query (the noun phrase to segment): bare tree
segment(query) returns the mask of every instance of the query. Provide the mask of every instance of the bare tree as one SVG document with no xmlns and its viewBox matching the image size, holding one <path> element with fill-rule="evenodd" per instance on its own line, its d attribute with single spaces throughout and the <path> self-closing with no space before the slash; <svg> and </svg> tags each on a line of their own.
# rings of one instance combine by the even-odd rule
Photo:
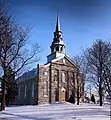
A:
<svg viewBox="0 0 111 120">
<path fill-rule="evenodd" d="M 111 95 L 111 51 L 109 51 L 108 55 L 109 53 L 109 56 L 107 62 L 108 63 L 104 63 L 103 78 L 104 89 L 108 94 L 110 97 Z"/>
<path fill-rule="evenodd" d="M 109 65 L 108 66 L 108 61 L 111 65 L 111 58 L 110 60 L 111 52 L 111 46 L 110 42 L 108 42 L 100 40 L 96 40 L 91 47 L 86 50 L 85 55 L 85 56 L 87 60 L 88 72 L 90 77 L 90 81 L 95 85 L 98 90 L 100 99 L 100 106 L 102 106 L 102 100 L 103 92 L 103 88 L 104 90 L 106 86 L 106 88 L 110 87 L 105 85 L 108 83 L 109 83 L 110 79 L 111 80 L 108 74 L 108 69 L 107 69 Z M 107 78 L 106 80 L 106 76 L 107 74 Z M 111 73 L 111 68 L 110 71 Z"/>
<path fill-rule="evenodd" d="M 1 67 L 3 71 L 2 88 L 2 97 L 1 110 L 5 110 L 5 98 L 6 84 L 6 80 L 8 83 L 8 77 L 7 70 L 10 66 L 13 71 L 14 71 L 14 75 L 17 75 L 22 69 L 30 64 L 31 64 L 38 61 L 39 60 L 38 55 L 39 51 L 40 53 L 40 48 L 38 44 L 37 44 L 32 47 L 29 46 L 28 41 L 29 27 L 28 27 L 25 29 L 14 23 L 11 17 L 6 13 L 4 9 L 0 8 L 0 67 Z"/>
<path fill-rule="evenodd" d="M 75 84 L 71 84 L 71 85 L 76 93 L 76 95 L 75 95 L 77 99 L 77 105 L 79 105 L 80 98 L 83 96 L 84 98 L 84 88 L 87 71 L 87 68 L 84 56 L 80 55 L 82 56 L 74 56 L 72 59 L 76 65 L 76 73 L 75 77 L 76 81 L 75 80 L 76 84 L 75 86 Z M 83 101 L 83 98 L 82 99 Z"/>
</svg>

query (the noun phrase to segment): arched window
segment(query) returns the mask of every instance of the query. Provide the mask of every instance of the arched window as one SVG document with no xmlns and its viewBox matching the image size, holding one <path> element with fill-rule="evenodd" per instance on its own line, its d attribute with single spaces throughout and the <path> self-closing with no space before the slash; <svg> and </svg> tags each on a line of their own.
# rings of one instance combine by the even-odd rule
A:
<svg viewBox="0 0 111 120">
<path fill-rule="evenodd" d="M 48 96 L 48 81 L 46 81 L 46 93 Z"/>
<path fill-rule="evenodd" d="M 61 48 L 61 51 L 63 51 L 63 45 Z"/>
<path fill-rule="evenodd" d="M 45 81 L 44 84 L 44 96 L 48 95 L 48 81 Z"/>
<path fill-rule="evenodd" d="M 66 73 L 62 72 L 62 82 L 66 82 L 65 74 Z"/>
<path fill-rule="evenodd" d="M 56 47 L 56 51 L 59 51 L 59 47 Z"/>
<path fill-rule="evenodd" d="M 21 94 L 20 95 L 21 90 L 19 85 L 18 90 L 18 97 L 20 100 L 20 96 Z"/>
<path fill-rule="evenodd" d="M 34 83 L 32 83 L 32 97 L 34 97 Z"/>
<path fill-rule="evenodd" d="M 27 86 L 25 84 L 24 89 L 24 98 L 28 97 L 27 96 Z"/>
</svg>

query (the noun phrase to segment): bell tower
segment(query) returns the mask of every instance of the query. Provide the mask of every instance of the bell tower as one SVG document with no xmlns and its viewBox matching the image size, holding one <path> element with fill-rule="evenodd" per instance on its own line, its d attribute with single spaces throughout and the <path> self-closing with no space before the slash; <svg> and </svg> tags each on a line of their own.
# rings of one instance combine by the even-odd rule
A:
<svg viewBox="0 0 111 120">
<path fill-rule="evenodd" d="M 65 53 L 65 45 L 62 37 L 62 33 L 60 29 L 60 26 L 59 17 L 57 14 L 56 30 L 55 28 L 54 36 L 51 46 L 50 45 L 51 50 L 51 54 L 47 56 L 47 62 L 49 62 L 54 59 L 64 55 Z"/>
</svg>

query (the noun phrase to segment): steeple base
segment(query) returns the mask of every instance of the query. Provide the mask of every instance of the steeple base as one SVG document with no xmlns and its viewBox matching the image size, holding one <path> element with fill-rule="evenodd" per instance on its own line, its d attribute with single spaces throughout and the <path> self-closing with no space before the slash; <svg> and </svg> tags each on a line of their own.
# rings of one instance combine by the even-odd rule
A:
<svg viewBox="0 0 111 120">
<path fill-rule="evenodd" d="M 52 61 L 54 59 L 65 56 L 65 54 L 60 52 L 55 52 L 47 56 L 47 61 L 48 63 Z"/>
</svg>

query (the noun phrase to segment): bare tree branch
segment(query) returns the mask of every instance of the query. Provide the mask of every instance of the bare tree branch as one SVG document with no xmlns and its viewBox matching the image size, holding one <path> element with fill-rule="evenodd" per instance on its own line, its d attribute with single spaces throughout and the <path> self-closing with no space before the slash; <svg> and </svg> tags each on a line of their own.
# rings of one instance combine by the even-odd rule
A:
<svg viewBox="0 0 111 120">
<path fill-rule="evenodd" d="M 36 46 L 31 47 L 29 43 L 28 45 L 28 41 L 29 27 L 25 28 L 21 27 L 13 22 L 11 15 L 10 17 L 0 6 L 0 67 L 1 67 L 3 71 L 2 88 L 2 98 L 1 110 L 5 110 L 5 98 L 6 84 L 6 80 L 7 82 L 9 75 L 8 77 L 8 73 L 7 75 L 8 68 L 11 68 L 15 76 L 16 74 L 22 70 L 22 69 L 31 64 L 36 63 L 40 60 L 39 59 L 38 55 L 40 51 L 40 46 L 37 44 L 34 45 Z"/>
</svg>

